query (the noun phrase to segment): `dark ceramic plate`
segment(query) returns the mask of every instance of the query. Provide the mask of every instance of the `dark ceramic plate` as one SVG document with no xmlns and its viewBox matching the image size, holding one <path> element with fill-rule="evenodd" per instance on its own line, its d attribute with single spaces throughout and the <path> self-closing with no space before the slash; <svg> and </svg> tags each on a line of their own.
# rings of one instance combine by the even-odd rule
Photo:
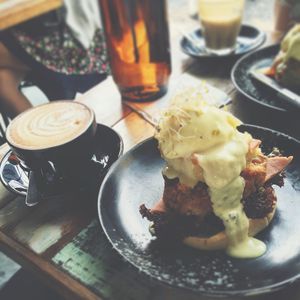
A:
<svg viewBox="0 0 300 300">
<path fill-rule="evenodd" d="M 208 252 L 194 250 L 182 245 L 171 249 L 157 241 L 152 239 L 148 230 L 149 222 L 142 218 L 139 213 L 139 206 L 144 203 L 151 208 L 162 195 L 163 189 L 163 182 L 161 171 L 164 164 L 157 149 L 157 145 L 154 139 L 148 139 L 124 155 L 109 171 L 100 190 L 98 206 L 99 214 L 102 226 L 113 247 L 130 263 L 140 271 L 164 283 L 177 287 L 188 289 L 202 294 L 218 296 L 249 295 L 265 293 L 279 289 L 291 283 L 300 277 L 300 240 L 299 236 L 300 220 L 300 142 L 286 135 L 265 128 L 247 125 L 243 125 L 240 130 L 250 132 L 254 137 L 262 139 L 264 151 L 269 151 L 275 146 L 279 147 L 286 155 L 294 155 L 294 159 L 286 171 L 285 187 L 275 188 L 278 196 L 278 208 L 275 216 L 270 226 L 257 237 L 267 244 L 267 252 L 261 257 L 254 259 L 248 259 L 240 260 L 229 257 L 220 251 Z"/>
<path fill-rule="evenodd" d="M 95 178 L 89 178 L 89 182 L 93 180 L 97 182 L 101 181 L 110 167 L 118 158 L 123 152 L 123 143 L 121 137 L 112 129 L 104 125 L 98 124 L 96 134 L 94 141 L 94 154 L 91 163 L 90 174 L 88 175 Z M 18 195 L 26 196 L 29 182 L 29 171 L 27 170 L 19 164 L 12 164 L 10 158 L 12 152 L 10 149 L 3 158 L 0 164 L 0 177 L 1 181 L 8 190 Z M 55 187 L 50 187 L 51 190 L 55 190 Z"/>
<path fill-rule="evenodd" d="M 186 34 L 189 36 L 181 38 L 180 44 L 182 51 L 186 54 L 196 58 L 208 58 L 235 57 L 249 52 L 255 49 L 260 46 L 264 42 L 266 37 L 265 33 L 254 27 L 247 25 L 242 25 L 241 30 L 237 39 L 237 43 L 236 48 L 234 52 L 230 54 L 222 56 L 213 55 L 207 52 L 205 48 L 204 39 L 201 29 L 194 30 L 193 32 Z M 191 42 L 195 40 L 195 43 Z M 196 42 L 197 46 L 194 46 Z"/>
<path fill-rule="evenodd" d="M 279 45 L 274 45 L 259 50 L 249 54 L 238 60 L 232 70 L 231 76 L 233 83 L 238 90 L 244 95 L 251 100 L 264 106 L 278 111 L 285 112 L 287 111 L 284 105 L 284 101 L 280 100 L 275 91 L 269 88 L 258 82 L 250 76 L 249 72 L 254 69 L 260 69 L 272 65 L 274 58 L 278 54 L 279 50 Z"/>
</svg>

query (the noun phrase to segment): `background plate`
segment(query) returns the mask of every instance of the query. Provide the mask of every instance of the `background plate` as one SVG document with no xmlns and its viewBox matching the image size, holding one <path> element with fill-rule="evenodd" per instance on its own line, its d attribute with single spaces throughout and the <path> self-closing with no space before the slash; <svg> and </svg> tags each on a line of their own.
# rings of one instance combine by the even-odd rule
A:
<svg viewBox="0 0 300 300">
<path fill-rule="evenodd" d="M 300 240 L 299 236 L 300 220 L 300 142 L 286 135 L 261 127 L 242 125 L 241 130 L 250 132 L 254 137 L 262 139 L 264 151 L 269 151 L 274 145 L 283 150 L 285 155 L 294 155 L 294 160 L 288 168 L 286 174 L 285 186 L 281 188 L 275 187 L 278 199 L 278 208 L 275 216 L 270 226 L 257 237 L 266 243 L 268 249 L 265 255 L 256 259 L 240 260 L 228 257 L 222 252 L 218 251 L 210 252 L 198 251 L 181 245 L 171 248 L 152 239 L 148 230 L 149 222 L 142 218 L 139 213 L 139 206 L 144 203 L 149 207 L 153 206 L 162 195 L 163 189 L 163 179 L 160 173 L 164 163 L 160 156 L 154 139 L 146 140 L 120 158 L 109 171 L 100 190 L 98 206 L 101 223 L 106 234 L 113 246 L 125 259 L 139 270 L 160 281 L 176 287 L 186 288 L 207 295 L 249 295 L 269 292 L 280 288 L 300 277 Z"/>
<path fill-rule="evenodd" d="M 251 100 L 266 107 L 279 111 L 285 112 L 287 111 L 284 106 L 284 104 L 277 95 L 277 93 L 271 89 L 265 86 L 261 83 L 252 78 L 249 73 L 253 69 L 258 69 L 266 67 L 272 65 L 274 58 L 278 54 L 279 50 L 279 45 L 272 45 L 274 46 L 267 47 L 251 53 L 237 61 L 232 71 L 231 76 L 233 83 L 238 90 L 244 95 Z"/>
<path fill-rule="evenodd" d="M 215 59 L 227 57 L 237 57 L 248 52 L 252 51 L 261 45 L 265 41 L 266 37 L 265 33 L 256 28 L 252 26 L 246 25 L 242 25 L 241 30 L 237 39 L 237 43 L 236 50 L 232 53 L 225 55 L 221 55 L 219 56 L 208 53 L 205 48 L 205 44 L 201 29 L 197 29 L 187 34 L 191 38 L 183 37 L 180 42 L 181 50 L 186 54 L 196 58 L 210 58 Z M 196 48 L 191 39 L 196 42 L 198 46 Z"/>
</svg>

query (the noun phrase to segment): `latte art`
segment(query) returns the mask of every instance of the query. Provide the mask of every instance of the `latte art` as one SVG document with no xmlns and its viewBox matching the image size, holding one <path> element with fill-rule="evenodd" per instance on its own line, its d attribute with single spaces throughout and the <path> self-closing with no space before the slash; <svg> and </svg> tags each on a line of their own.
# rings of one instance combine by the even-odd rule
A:
<svg viewBox="0 0 300 300">
<path fill-rule="evenodd" d="M 94 114 L 88 107 L 80 103 L 72 101 L 57 101 L 32 108 L 16 117 L 8 126 L 6 134 L 7 141 L 12 145 L 21 149 L 36 150 L 54 147 L 64 144 L 73 140 L 78 137 L 87 130 L 94 120 Z"/>
</svg>

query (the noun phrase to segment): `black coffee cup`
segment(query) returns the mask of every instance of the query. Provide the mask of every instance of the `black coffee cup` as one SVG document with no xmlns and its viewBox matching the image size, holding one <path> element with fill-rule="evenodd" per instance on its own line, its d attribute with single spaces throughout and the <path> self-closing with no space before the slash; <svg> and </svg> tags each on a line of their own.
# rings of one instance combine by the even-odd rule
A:
<svg viewBox="0 0 300 300">
<path fill-rule="evenodd" d="M 76 188 L 84 175 L 87 166 L 93 155 L 93 139 L 95 136 L 97 126 L 94 113 L 91 109 L 81 103 L 70 101 L 57 101 L 31 108 L 15 118 L 8 126 L 6 135 L 8 144 L 20 160 L 21 166 L 34 174 L 34 179 L 38 192 L 43 195 L 53 195 L 61 193 L 73 187 Z M 30 182 L 33 176 L 30 174 Z M 44 130 L 45 136 L 42 135 Z"/>
</svg>

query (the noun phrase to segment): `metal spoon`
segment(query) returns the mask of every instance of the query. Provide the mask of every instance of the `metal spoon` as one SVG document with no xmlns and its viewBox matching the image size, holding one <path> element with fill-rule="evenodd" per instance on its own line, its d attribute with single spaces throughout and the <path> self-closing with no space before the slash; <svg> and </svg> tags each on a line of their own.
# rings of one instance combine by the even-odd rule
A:
<svg viewBox="0 0 300 300">
<path fill-rule="evenodd" d="M 8 183 L 8 184 L 11 188 L 19 191 L 24 193 L 24 195 L 26 195 L 27 189 L 27 187 L 19 182 L 15 180 L 10 180 Z"/>
</svg>

